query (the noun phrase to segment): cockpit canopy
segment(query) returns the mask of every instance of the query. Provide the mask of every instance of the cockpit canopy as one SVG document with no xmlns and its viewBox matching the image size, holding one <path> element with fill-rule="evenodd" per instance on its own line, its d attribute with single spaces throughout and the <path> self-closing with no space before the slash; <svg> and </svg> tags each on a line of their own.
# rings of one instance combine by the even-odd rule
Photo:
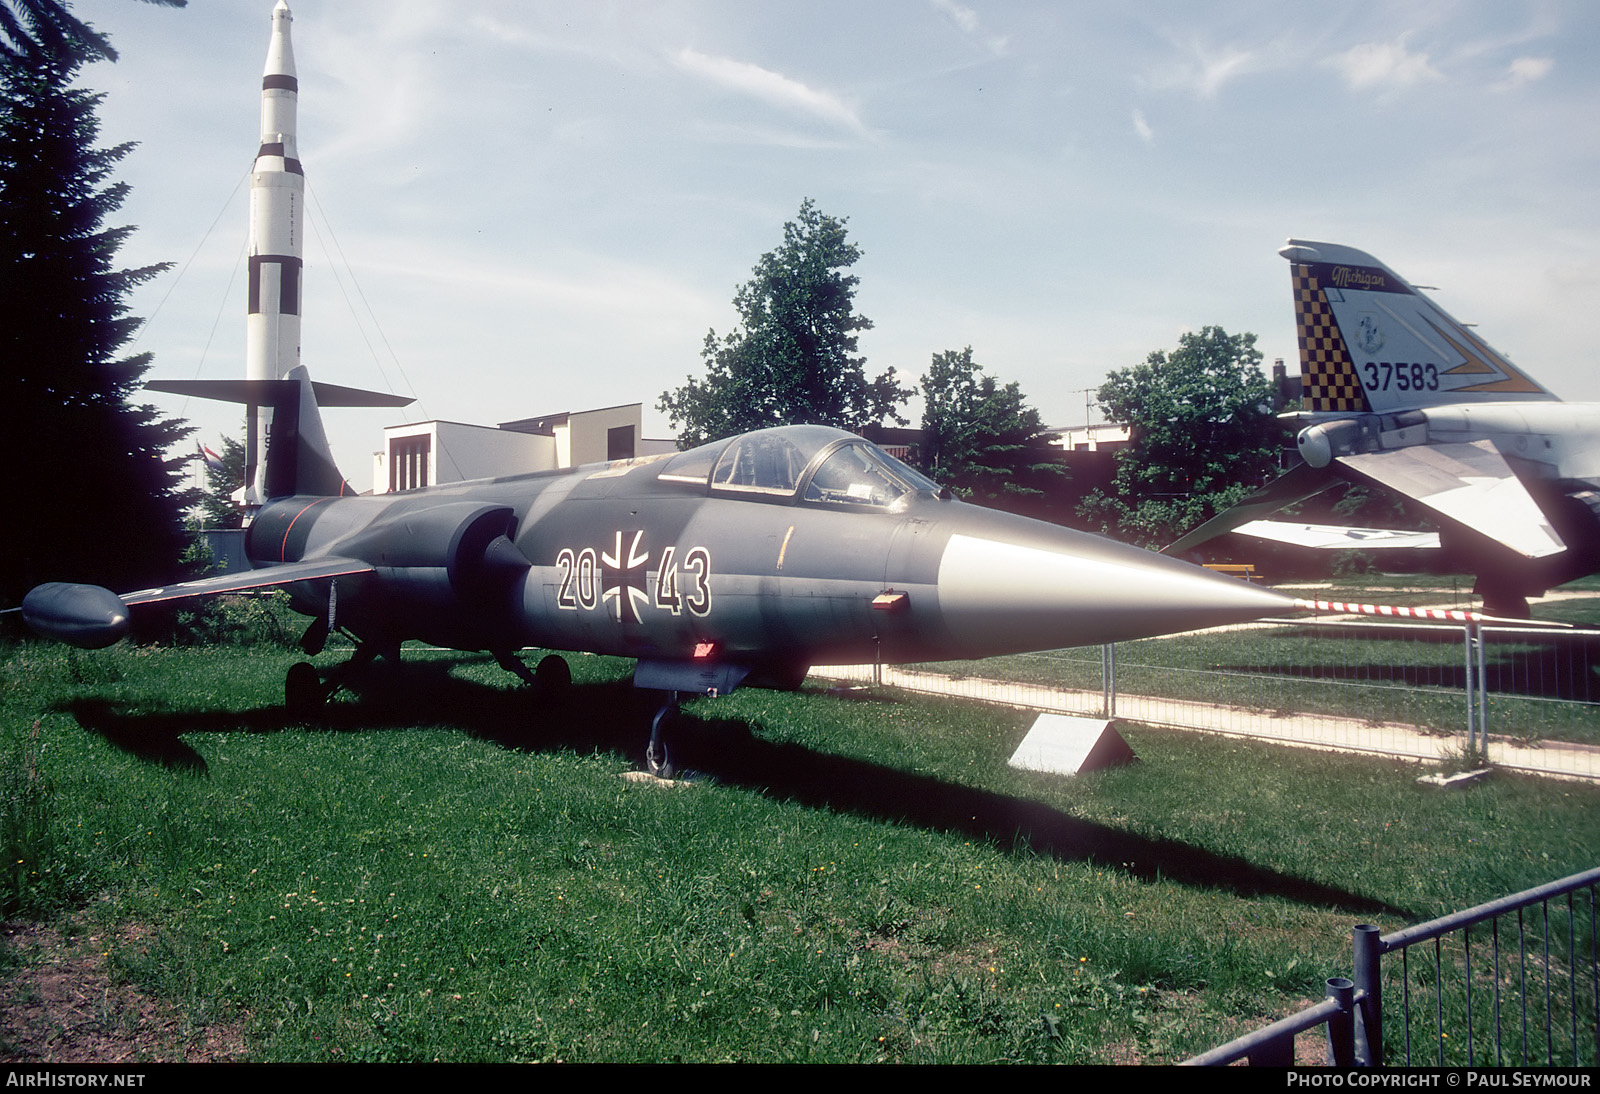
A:
<svg viewBox="0 0 1600 1094">
<path fill-rule="evenodd" d="M 865 439 L 829 426 L 801 425 L 758 430 L 688 450 L 668 460 L 659 476 L 660 481 L 708 485 L 712 492 L 803 501 L 842 506 L 897 510 L 915 493 L 937 494 L 939 489 L 935 483 Z"/>
</svg>

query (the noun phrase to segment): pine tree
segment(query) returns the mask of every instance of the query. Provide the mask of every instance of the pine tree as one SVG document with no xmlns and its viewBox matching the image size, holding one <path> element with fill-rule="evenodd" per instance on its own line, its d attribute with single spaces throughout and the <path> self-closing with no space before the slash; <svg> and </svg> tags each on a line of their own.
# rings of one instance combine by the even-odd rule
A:
<svg viewBox="0 0 1600 1094">
<path fill-rule="evenodd" d="M 127 314 L 126 294 L 167 267 L 117 269 L 114 257 L 133 229 L 105 224 L 125 200 L 127 185 L 109 181 L 132 144 L 96 149 L 100 95 L 72 86 L 84 60 L 107 53 L 15 34 L 6 26 L 12 45 L 0 52 L 0 420 L 0 510 L 8 531 L 0 542 L 0 601 L 13 604 L 37 581 L 64 579 L 128 588 L 173 578 L 182 546 L 182 457 L 169 457 L 166 450 L 190 430 L 130 400 L 151 360 L 148 353 L 119 357 L 140 322 Z"/>
<path fill-rule="evenodd" d="M 246 459 L 245 444 L 240 439 L 224 436 L 218 442 L 220 451 L 216 453 L 216 464 L 206 460 L 204 464 L 205 487 L 199 494 L 196 511 L 203 529 L 237 529 L 243 526 L 243 510 L 233 499 L 233 495 L 243 488 Z"/>
</svg>

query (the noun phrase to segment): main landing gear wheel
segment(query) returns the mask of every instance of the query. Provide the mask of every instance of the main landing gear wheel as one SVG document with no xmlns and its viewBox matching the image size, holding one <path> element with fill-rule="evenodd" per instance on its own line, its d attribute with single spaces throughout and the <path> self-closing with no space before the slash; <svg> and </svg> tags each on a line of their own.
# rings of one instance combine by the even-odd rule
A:
<svg viewBox="0 0 1600 1094">
<path fill-rule="evenodd" d="M 551 653 L 541 659 L 534 670 L 534 685 L 544 697 L 551 699 L 562 699 L 570 690 L 572 681 L 570 666 L 565 658 Z"/>
<path fill-rule="evenodd" d="M 288 669 L 285 680 L 285 707 L 288 714 L 295 719 L 305 719 L 315 717 L 323 708 L 329 693 L 315 667 L 310 662 L 297 662 Z"/>
</svg>

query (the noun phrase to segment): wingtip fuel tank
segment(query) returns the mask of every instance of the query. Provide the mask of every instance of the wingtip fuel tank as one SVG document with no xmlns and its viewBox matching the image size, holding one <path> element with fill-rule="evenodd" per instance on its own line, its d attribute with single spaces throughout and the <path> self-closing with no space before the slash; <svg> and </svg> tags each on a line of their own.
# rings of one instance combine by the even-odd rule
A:
<svg viewBox="0 0 1600 1094">
<path fill-rule="evenodd" d="M 35 587 L 24 598 L 21 609 L 25 623 L 39 635 L 81 648 L 98 649 L 112 645 L 127 634 L 130 620 L 128 607 L 120 597 L 104 588 L 90 585 L 59 582 L 51 582 Z"/>
</svg>

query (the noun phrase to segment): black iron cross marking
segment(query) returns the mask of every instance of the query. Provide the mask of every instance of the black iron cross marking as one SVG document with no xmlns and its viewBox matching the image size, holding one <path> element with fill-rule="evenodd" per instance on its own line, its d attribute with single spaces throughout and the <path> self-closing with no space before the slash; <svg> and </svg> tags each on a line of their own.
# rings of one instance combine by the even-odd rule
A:
<svg viewBox="0 0 1600 1094">
<path fill-rule="evenodd" d="M 649 603 L 646 587 L 646 572 L 649 554 L 639 549 L 643 531 L 635 531 L 625 557 L 623 551 L 623 532 L 617 531 L 614 552 L 601 554 L 603 599 L 613 608 L 613 617 L 621 622 L 641 622 L 640 609 Z"/>
</svg>

